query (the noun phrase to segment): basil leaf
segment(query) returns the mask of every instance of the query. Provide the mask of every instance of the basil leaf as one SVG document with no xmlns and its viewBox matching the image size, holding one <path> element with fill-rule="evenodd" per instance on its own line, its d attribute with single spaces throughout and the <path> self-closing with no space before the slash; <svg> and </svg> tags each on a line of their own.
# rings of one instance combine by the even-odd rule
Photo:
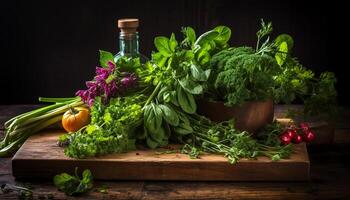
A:
<svg viewBox="0 0 350 200">
<path fill-rule="evenodd" d="M 229 27 L 223 26 L 219 26 L 213 29 L 215 30 L 219 33 L 217 37 L 214 39 L 216 43 L 217 43 L 222 46 L 226 44 L 229 40 L 231 36 L 231 29 Z"/>
<path fill-rule="evenodd" d="M 219 34 L 220 33 L 215 30 L 212 30 L 202 34 L 196 41 L 194 45 L 195 46 L 200 45 L 198 46 L 202 46 L 204 44 L 208 43 L 216 38 Z"/>
<path fill-rule="evenodd" d="M 192 133 L 193 131 L 192 127 L 190 125 L 183 123 L 180 124 L 180 125 L 174 128 L 174 132 L 175 132 L 181 135 L 186 135 Z"/>
<path fill-rule="evenodd" d="M 179 106 L 179 104 L 177 98 L 177 92 L 175 91 L 171 91 L 170 95 L 171 93 L 171 98 L 170 102 L 175 105 L 178 106 Z"/>
<path fill-rule="evenodd" d="M 168 88 L 169 87 L 165 86 L 161 88 L 157 95 L 157 99 L 160 101 L 163 101 L 163 99 L 165 92 L 169 91 L 168 90 Z"/>
<path fill-rule="evenodd" d="M 179 118 L 177 114 L 171 107 L 172 106 L 164 105 L 159 105 L 160 109 L 161 108 L 163 115 L 164 120 L 168 122 L 170 125 L 174 126 L 178 126 L 179 122 Z"/>
<path fill-rule="evenodd" d="M 170 57 L 172 53 L 172 52 L 169 45 L 169 39 L 163 36 L 159 36 L 154 39 L 154 43 L 156 47 L 159 52 L 160 53 L 164 56 L 166 57 Z"/>
<path fill-rule="evenodd" d="M 175 52 L 175 49 L 178 45 L 178 43 L 175 38 L 175 34 L 173 33 L 172 32 L 169 42 L 169 47 L 172 52 Z"/>
<path fill-rule="evenodd" d="M 182 109 L 183 110 L 187 113 L 191 114 L 195 113 L 197 106 L 196 108 L 196 103 L 192 94 L 188 93 L 184 90 L 183 90 L 181 86 L 178 86 L 177 91 L 177 95 L 179 104 Z"/>
<path fill-rule="evenodd" d="M 207 50 L 202 48 L 197 52 L 197 61 L 202 65 L 204 65 L 209 64 L 211 57 Z"/>
<path fill-rule="evenodd" d="M 157 66 L 162 67 L 163 67 L 168 59 L 168 57 L 162 56 L 164 55 L 160 52 L 156 52 L 158 53 L 153 53 L 152 56 L 152 60 Z"/>
<path fill-rule="evenodd" d="M 158 130 L 161 127 L 162 123 L 162 111 L 159 107 L 159 106 L 153 103 L 152 104 L 151 103 L 154 114 L 155 118 L 154 116 L 154 124 L 156 129 L 154 130 Z"/>
<path fill-rule="evenodd" d="M 157 116 L 153 108 L 152 103 L 145 108 L 145 125 L 151 133 L 152 132 L 156 132 L 160 127 L 161 123 L 159 123 L 159 119 L 158 114 Z M 161 121 L 163 119 L 161 118 L 160 118 Z"/>
<path fill-rule="evenodd" d="M 203 89 L 202 85 L 201 85 L 197 83 L 192 80 L 191 79 L 188 74 L 187 76 L 179 80 L 179 82 L 182 87 L 183 88 L 188 92 L 192 94 L 201 94 L 203 93 Z"/>
<path fill-rule="evenodd" d="M 113 62 L 111 63 L 115 64 L 114 59 L 114 57 L 112 53 L 106 51 L 100 50 L 99 49 L 100 56 L 100 60 L 99 58 L 100 64 L 101 66 L 105 68 L 108 67 L 108 62 Z"/>
<path fill-rule="evenodd" d="M 191 27 L 186 27 L 185 30 L 186 38 L 187 36 L 188 40 L 191 44 L 192 46 L 195 42 L 196 38 L 196 34 L 193 28 Z"/>
<path fill-rule="evenodd" d="M 200 68 L 201 67 L 193 64 L 190 66 L 191 72 L 191 76 L 192 74 L 193 78 L 199 81 L 206 81 L 208 78 L 207 74 Z"/>
<path fill-rule="evenodd" d="M 149 135 L 152 139 L 154 141 L 158 143 L 158 146 L 162 143 L 164 139 L 168 139 L 165 136 L 165 129 L 164 131 L 163 127 L 160 127 L 157 131 L 153 132 L 150 132 Z"/>
<path fill-rule="evenodd" d="M 151 148 L 152 149 L 154 149 L 158 147 L 158 143 L 151 138 L 152 137 L 148 137 L 147 136 L 146 141 L 147 146 Z"/>
</svg>

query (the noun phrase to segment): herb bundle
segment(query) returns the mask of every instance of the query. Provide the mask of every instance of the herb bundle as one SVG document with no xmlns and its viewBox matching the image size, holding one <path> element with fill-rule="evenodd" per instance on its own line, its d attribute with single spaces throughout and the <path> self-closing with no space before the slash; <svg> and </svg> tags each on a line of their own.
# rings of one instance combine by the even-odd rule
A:
<svg viewBox="0 0 350 200">
<path fill-rule="evenodd" d="M 190 26 L 182 29 L 183 39 L 179 42 L 173 33 L 170 37 L 158 36 L 153 40 L 157 51 L 152 53 L 152 60 L 142 65 L 139 58 L 120 57 L 116 62 L 110 52 L 100 51 L 100 66 L 96 68 L 96 76 L 90 81 L 86 82 L 87 89 L 80 90 L 75 94 L 79 97 L 68 99 L 45 99 L 56 104 L 14 118 L 7 123 L 7 139 L 0 143 L 3 152 L 9 144 L 20 145 L 25 139 L 38 130 L 37 125 L 60 116 L 68 107 L 85 104 L 90 108 L 91 123 L 77 131 L 60 137 L 60 144 L 65 146 L 65 155 L 76 158 L 84 158 L 104 155 L 110 153 L 122 153 L 136 148 L 135 144 L 140 143 L 152 148 L 164 147 L 173 141 L 184 145 L 181 152 L 189 154 L 190 158 L 197 158 L 204 152 L 223 154 L 231 164 L 242 158 L 254 158 L 265 155 L 273 160 L 289 157 L 292 152 L 292 144 L 284 145 L 278 136 L 282 129 L 275 123 L 268 126 L 255 139 L 248 132 L 236 130 L 233 121 L 217 123 L 197 114 L 196 99 L 205 97 L 223 101 L 230 106 L 240 104 L 246 101 L 272 98 L 277 102 L 289 102 L 302 97 L 310 111 L 318 110 L 313 107 L 318 101 L 325 105 L 334 101 L 336 94 L 334 87 L 335 79 L 332 73 L 323 73 L 318 80 L 314 74 L 301 66 L 295 58 L 291 57 L 290 53 L 294 44 L 292 38 L 284 33 L 271 42 L 269 35 L 272 31 L 272 24 L 262 22 L 262 28 L 257 33 L 257 48 L 245 47 L 229 47 L 228 42 L 231 36 L 231 30 L 224 26 L 219 26 L 198 36 Z M 32 125 L 37 129 L 28 129 L 28 133 L 23 131 L 27 126 Z M 70 178 L 76 184 L 78 179 Z M 16 139 L 20 139 L 18 143 L 13 143 Z"/>
</svg>

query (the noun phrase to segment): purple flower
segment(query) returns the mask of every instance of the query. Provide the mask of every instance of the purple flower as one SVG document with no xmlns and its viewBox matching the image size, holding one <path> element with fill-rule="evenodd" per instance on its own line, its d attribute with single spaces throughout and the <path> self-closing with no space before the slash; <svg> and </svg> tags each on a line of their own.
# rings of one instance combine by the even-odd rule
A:
<svg viewBox="0 0 350 200">
<path fill-rule="evenodd" d="M 114 69 L 116 67 L 114 63 L 112 61 L 108 61 L 107 64 L 107 65 L 109 68 L 110 69 Z"/>
<path fill-rule="evenodd" d="M 124 72 L 115 73 L 116 65 L 111 61 L 107 62 L 108 68 L 96 67 L 96 75 L 93 81 L 87 81 L 86 84 L 87 90 L 80 90 L 76 92 L 76 95 L 81 97 L 82 101 L 87 104 L 91 107 L 93 105 L 94 101 L 97 96 L 101 96 L 104 103 L 108 103 L 109 99 L 113 97 L 118 94 L 122 94 L 128 89 L 137 86 L 137 77 L 134 73 Z"/>
<path fill-rule="evenodd" d="M 120 81 L 123 88 L 127 88 L 134 87 L 136 85 L 137 81 L 137 77 L 133 74 L 127 74 L 124 78 L 120 79 L 122 80 Z"/>
</svg>

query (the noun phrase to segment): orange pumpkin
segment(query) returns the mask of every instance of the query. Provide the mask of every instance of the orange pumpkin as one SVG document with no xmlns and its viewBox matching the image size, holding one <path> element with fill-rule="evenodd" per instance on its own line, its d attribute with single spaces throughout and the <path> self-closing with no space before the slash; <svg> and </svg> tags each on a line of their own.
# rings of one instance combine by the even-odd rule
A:
<svg viewBox="0 0 350 200">
<path fill-rule="evenodd" d="M 87 108 L 81 107 L 74 107 L 76 108 L 71 108 L 67 111 L 64 114 L 62 118 L 62 124 L 64 129 L 68 132 L 75 132 L 79 130 L 90 122 L 89 110 Z"/>
</svg>

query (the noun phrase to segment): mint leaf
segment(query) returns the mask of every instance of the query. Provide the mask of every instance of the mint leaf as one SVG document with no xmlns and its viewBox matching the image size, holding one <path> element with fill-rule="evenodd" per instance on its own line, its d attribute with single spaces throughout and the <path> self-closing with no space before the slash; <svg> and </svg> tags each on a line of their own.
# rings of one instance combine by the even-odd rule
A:
<svg viewBox="0 0 350 200">
<path fill-rule="evenodd" d="M 169 45 L 169 39 L 165 37 L 161 36 L 159 36 L 154 39 L 154 43 L 156 47 L 160 54 L 161 53 L 163 56 L 168 57 L 172 54 L 172 53 L 171 49 Z"/>
<path fill-rule="evenodd" d="M 114 57 L 112 53 L 106 51 L 100 50 L 99 49 L 100 55 L 100 64 L 101 66 L 106 68 L 107 66 L 108 68 L 108 64 L 106 63 L 111 62 L 114 64 L 115 64 L 114 59 Z"/>
</svg>

